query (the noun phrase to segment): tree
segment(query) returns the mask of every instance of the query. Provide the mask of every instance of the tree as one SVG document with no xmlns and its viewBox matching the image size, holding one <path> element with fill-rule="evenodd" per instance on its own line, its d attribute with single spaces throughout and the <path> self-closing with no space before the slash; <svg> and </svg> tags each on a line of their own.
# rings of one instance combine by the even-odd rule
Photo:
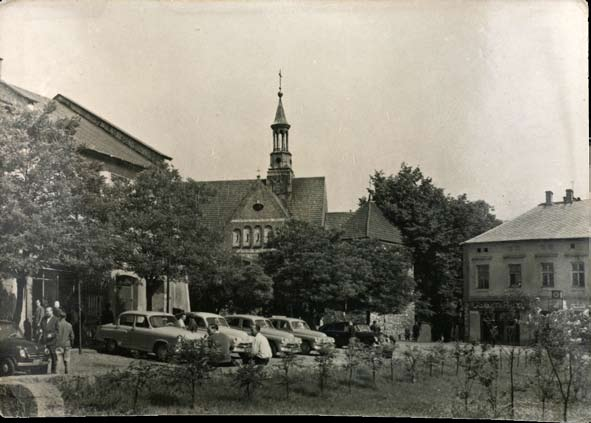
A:
<svg viewBox="0 0 591 423">
<path fill-rule="evenodd" d="M 17 278 L 17 295 L 14 320 L 20 322 L 27 276 L 35 275 L 41 268 L 60 265 L 65 266 L 79 278 L 102 273 L 113 263 L 109 252 L 112 248 L 112 232 L 106 218 L 106 211 L 110 207 L 103 196 L 104 180 L 99 174 L 100 165 L 79 155 L 80 147 L 73 137 L 79 122 L 75 119 L 61 119 L 52 114 L 55 109 L 55 103 L 50 103 L 42 110 L 37 111 L 14 109 L 0 113 L 0 221 L 0 276 Z"/>
<path fill-rule="evenodd" d="M 191 303 L 195 309 L 210 310 L 220 313 L 223 308 L 240 313 L 247 313 L 266 306 L 273 299 L 273 280 L 265 274 L 261 266 L 257 263 L 245 264 L 239 256 L 234 253 L 225 251 L 221 247 L 212 252 L 212 257 L 208 260 L 202 260 L 197 266 L 193 266 L 188 269 L 189 279 L 191 283 L 190 288 Z"/>
<path fill-rule="evenodd" d="M 432 334 L 434 339 L 439 339 L 443 335 L 449 340 L 452 324 L 461 325 L 462 259 L 461 243 L 501 223 L 491 213 L 492 207 L 483 201 L 468 201 L 466 194 L 455 197 L 446 195 L 443 189 L 436 187 L 430 178 L 423 175 L 418 167 L 414 168 L 403 163 L 397 175 L 386 176 L 382 171 L 377 172 L 371 177 L 372 187 L 369 191 L 378 206 L 389 220 L 400 229 L 405 245 L 411 249 L 418 294 L 431 308 L 424 310 L 418 307 L 417 318 L 421 321 L 430 322 L 433 327 Z"/>
<path fill-rule="evenodd" d="M 408 259 L 402 250 L 394 247 L 388 247 L 374 240 L 359 240 L 348 242 L 341 240 L 339 233 L 315 227 L 307 223 L 293 220 L 280 228 L 270 243 L 272 251 L 262 254 L 262 263 L 266 272 L 274 279 L 274 292 L 273 311 L 306 317 L 309 321 L 316 322 L 319 315 L 327 308 L 346 310 L 373 310 L 381 312 L 395 312 L 406 305 L 412 297 L 414 286 L 413 280 L 409 275 Z"/>
<path fill-rule="evenodd" d="M 142 171 L 132 180 L 117 180 L 109 190 L 114 205 L 111 217 L 121 236 L 122 242 L 116 252 L 116 261 L 120 267 L 131 270 L 146 281 L 147 309 L 152 310 L 152 297 L 162 286 L 165 280 L 185 280 L 188 268 L 210 258 L 210 248 L 216 239 L 200 219 L 200 206 L 212 195 L 203 185 L 191 180 L 183 180 L 178 171 L 166 162 Z"/>
</svg>

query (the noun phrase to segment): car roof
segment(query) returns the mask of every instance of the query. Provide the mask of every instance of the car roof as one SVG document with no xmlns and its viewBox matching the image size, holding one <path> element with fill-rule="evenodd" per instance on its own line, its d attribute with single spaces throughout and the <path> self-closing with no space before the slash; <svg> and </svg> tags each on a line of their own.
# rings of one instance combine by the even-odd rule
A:
<svg viewBox="0 0 591 423">
<path fill-rule="evenodd" d="M 303 319 L 291 317 L 281 316 L 272 316 L 268 319 L 275 320 L 280 320 L 297 321 L 304 321 Z"/>
<path fill-rule="evenodd" d="M 206 312 L 188 312 L 184 314 L 195 316 L 204 317 L 204 318 L 211 317 L 222 318 L 224 317 L 218 314 Z"/>
<path fill-rule="evenodd" d="M 253 319 L 263 319 L 268 320 L 268 318 L 262 316 L 243 314 L 234 314 L 226 316 L 226 318 L 234 318 Z"/>
<path fill-rule="evenodd" d="M 151 311 L 129 310 L 131 311 L 127 311 L 120 313 L 120 315 L 137 314 L 145 315 L 149 317 L 156 316 L 168 316 L 175 317 L 172 314 L 163 312 Z"/>
</svg>

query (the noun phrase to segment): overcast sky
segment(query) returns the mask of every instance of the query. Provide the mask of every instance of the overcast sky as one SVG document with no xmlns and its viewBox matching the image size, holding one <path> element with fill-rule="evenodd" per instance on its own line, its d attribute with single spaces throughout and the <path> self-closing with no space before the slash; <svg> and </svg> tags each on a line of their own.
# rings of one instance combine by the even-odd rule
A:
<svg viewBox="0 0 591 423">
<path fill-rule="evenodd" d="M 510 219 L 543 201 L 545 190 L 553 190 L 559 199 L 573 183 L 576 195 L 588 198 L 588 169 L 587 7 L 583 1 L 344 1 L 340 2 L 116 1 L 22 1 L 0 4 L 0 57 L 4 58 L 2 73 L 3 80 L 46 96 L 62 93 L 169 156 L 184 175 L 199 180 L 255 178 L 259 168 L 265 178 L 272 142 L 270 126 L 276 109 L 279 67 L 283 72 L 284 107 L 291 126 L 290 144 L 296 176 L 326 176 L 330 212 L 354 209 L 360 196 L 365 195 L 370 173 L 377 169 L 396 174 L 402 161 L 420 168 L 451 195 L 467 193 L 470 199 L 483 199 L 492 204 L 501 219 Z"/>
</svg>

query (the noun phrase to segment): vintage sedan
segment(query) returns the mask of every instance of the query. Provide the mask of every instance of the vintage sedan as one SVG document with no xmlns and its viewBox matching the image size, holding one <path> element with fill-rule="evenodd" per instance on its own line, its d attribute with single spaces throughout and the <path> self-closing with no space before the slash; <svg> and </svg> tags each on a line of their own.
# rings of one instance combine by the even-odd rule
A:
<svg viewBox="0 0 591 423">
<path fill-rule="evenodd" d="M 127 311 L 120 314 L 115 323 L 99 326 L 94 339 L 103 345 L 107 353 L 114 353 L 118 350 L 133 350 L 155 355 L 161 361 L 166 361 L 180 339 L 184 337 L 188 339 L 199 339 L 205 337 L 205 334 L 198 332 L 191 332 L 177 326 L 176 318 L 171 314 L 161 312 Z"/>
<path fill-rule="evenodd" d="M 312 330 L 306 322 L 301 319 L 287 317 L 285 316 L 272 316 L 270 320 L 276 329 L 290 333 L 302 340 L 301 351 L 304 354 L 309 354 L 313 351 L 320 351 L 326 348 L 333 348 L 335 343 L 334 338 L 328 336 L 324 333 Z"/>
<path fill-rule="evenodd" d="M 261 332 L 268 340 L 274 357 L 281 353 L 289 352 L 292 353 L 297 353 L 301 351 L 301 339 L 297 338 L 293 334 L 275 329 L 270 321 L 266 318 L 253 315 L 231 315 L 225 317 L 231 327 L 241 330 L 250 335 L 253 335 L 253 328 L 257 325 L 261 327 Z"/>
<path fill-rule="evenodd" d="M 48 369 L 48 357 L 45 351 L 45 347 L 25 339 L 20 336 L 13 322 L 7 321 L 0 321 L 0 376 L 9 376 L 21 372 L 36 374 L 46 374 Z"/>
<path fill-rule="evenodd" d="M 213 313 L 201 312 L 186 312 L 187 320 L 192 319 L 195 321 L 198 331 L 205 333 L 210 325 L 217 325 L 220 333 L 224 334 L 230 338 L 230 352 L 234 355 L 238 355 L 242 358 L 247 356 L 251 349 L 254 338 L 241 330 L 231 328 L 230 326 L 224 317 Z"/>
<path fill-rule="evenodd" d="M 379 339 L 370 329 L 366 324 L 358 324 L 350 325 L 349 322 L 344 321 L 340 322 L 335 322 L 324 325 L 319 328 L 320 331 L 334 338 L 337 347 L 343 347 L 348 345 L 351 339 L 353 339 L 369 346 L 374 346 L 379 344 Z"/>
</svg>

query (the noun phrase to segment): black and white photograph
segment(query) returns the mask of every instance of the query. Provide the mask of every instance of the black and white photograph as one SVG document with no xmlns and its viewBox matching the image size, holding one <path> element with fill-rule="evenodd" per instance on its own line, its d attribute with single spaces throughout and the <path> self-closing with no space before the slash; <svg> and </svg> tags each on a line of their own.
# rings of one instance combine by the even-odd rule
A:
<svg viewBox="0 0 591 423">
<path fill-rule="evenodd" d="M 591 140 L 589 136 L 588 3 L 579 0 L 0 0 L 0 416 L 10 417 L 254 415 L 371 416 L 405 418 L 591 422 Z"/>
</svg>

